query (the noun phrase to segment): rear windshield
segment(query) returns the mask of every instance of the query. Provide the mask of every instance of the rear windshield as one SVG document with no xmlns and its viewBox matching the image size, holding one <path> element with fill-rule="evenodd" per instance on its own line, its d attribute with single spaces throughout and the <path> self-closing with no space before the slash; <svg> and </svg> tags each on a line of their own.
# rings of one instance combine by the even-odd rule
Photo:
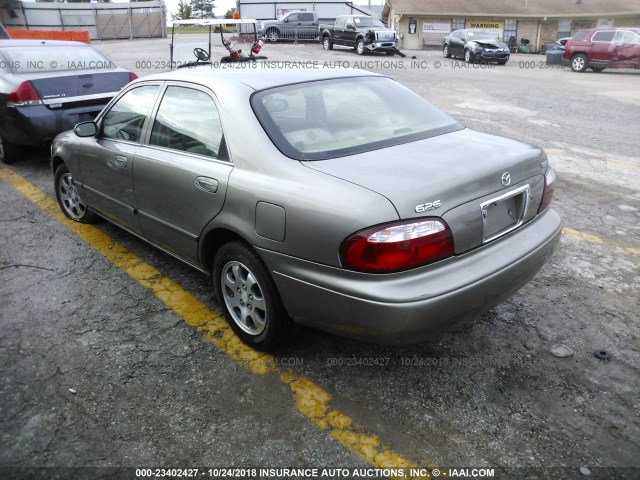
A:
<svg viewBox="0 0 640 480">
<path fill-rule="evenodd" d="M 261 91 L 254 94 L 251 100 L 252 106 L 265 131 L 279 150 L 289 157 L 300 160 L 319 160 L 354 154 L 418 140 L 461 129 L 458 123 L 415 93 L 386 77 L 356 77 L 335 79 L 289 85 Z"/>
<path fill-rule="evenodd" d="M 62 46 L 40 45 L 29 46 L 7 47 L 2 49 L 2 53 L 6 59 L 8 66 L 13 73 L 34 73 L 58 71 L 101 69 L 112 69 L 116 66 L 96 50 L 87 45 L 66 45 Z"/>
</svg>

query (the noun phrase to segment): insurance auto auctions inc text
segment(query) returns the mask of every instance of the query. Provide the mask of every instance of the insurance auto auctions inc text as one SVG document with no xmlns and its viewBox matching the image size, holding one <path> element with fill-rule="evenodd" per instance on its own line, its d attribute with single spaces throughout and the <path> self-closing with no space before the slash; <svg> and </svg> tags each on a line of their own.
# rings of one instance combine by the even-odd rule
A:
<svg viewBox="0 0 640 480">
<path fill-rule="evenodd" d="M 209 478 L 255 478 L 274 479 L 297 478 L 327 478 L 331 479 L 342 478 L 434 478 L 438 477 L 449 478 L 492 478 L 496 475 L 493 468 L 460 468 L 456 469 L 448 468 L 444 469 L 430 468 L 245 468 L 241 469 L 233 468 L 214 468 L 205 470 Z"/>
</svg>

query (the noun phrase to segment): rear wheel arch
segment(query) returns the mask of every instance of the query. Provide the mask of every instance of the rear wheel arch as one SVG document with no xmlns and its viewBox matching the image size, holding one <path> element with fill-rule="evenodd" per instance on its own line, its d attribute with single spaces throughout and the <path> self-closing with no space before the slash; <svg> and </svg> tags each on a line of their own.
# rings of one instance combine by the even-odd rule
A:
<svg viewBox="0 0 640 480">
<path fill-rule="evenodd" d="M 200 243 L 199 251 L 201 262 L 207 271 L 211 271 L 217 251 L 224 245 L 231 242 L 242 242 L 249 245 L 249 243 L 242 236 L 235 232 L 226 228 L 213 228 L 205 233 Z"/>
</svg>

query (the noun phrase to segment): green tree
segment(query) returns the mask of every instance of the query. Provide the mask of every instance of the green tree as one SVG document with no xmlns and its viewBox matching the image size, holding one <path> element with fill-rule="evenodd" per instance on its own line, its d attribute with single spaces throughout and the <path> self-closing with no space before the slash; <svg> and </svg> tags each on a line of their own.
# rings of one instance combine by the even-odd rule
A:
<svg viewBox="0 0 640 480">
<path fill-rule="evenodd" d="M 225 14 L 224 18 L 227 19 L 233 19 L 233 17 L 234 9 L 229 9 Z"/>
<path fill-rule="evenodd" d="M 174 20 L 186 20 L 192 18 L 192 9 L 189 3 L 185 0 L 179 0 L 178 9 L 176 13 L 172 15 Z"/>
<path fill-rule="evenodd" d="M 194 18 L 198 18 L 202 19 L 207 18 L 212 18 L 213 16 L 214 0 L 191 0 L 190 4 L 192 12 Z"/>
</svg>

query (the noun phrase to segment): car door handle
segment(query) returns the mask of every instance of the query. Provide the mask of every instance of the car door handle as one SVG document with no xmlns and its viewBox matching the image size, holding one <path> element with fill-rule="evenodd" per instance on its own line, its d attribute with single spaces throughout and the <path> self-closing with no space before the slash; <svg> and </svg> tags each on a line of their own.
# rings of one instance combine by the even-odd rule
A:
<svg viewBox="0 0 640 480">
<path fill-rule="evenodd" d="M 128 158 L 124 156 L 120 155 L 116 155 L 113 159 L 109 159 L 107 162 L 109 167 L 113 169 L 121 169 L 126 168 L 128 162 Z"/>
<path fill-rule="evenodd" d="M 215 179 L 201 176 L 196 178 L 195 185 L 200 189 L 208 193 L 216 193 L 219 185 L 219 182 Z"/>
</svg>

